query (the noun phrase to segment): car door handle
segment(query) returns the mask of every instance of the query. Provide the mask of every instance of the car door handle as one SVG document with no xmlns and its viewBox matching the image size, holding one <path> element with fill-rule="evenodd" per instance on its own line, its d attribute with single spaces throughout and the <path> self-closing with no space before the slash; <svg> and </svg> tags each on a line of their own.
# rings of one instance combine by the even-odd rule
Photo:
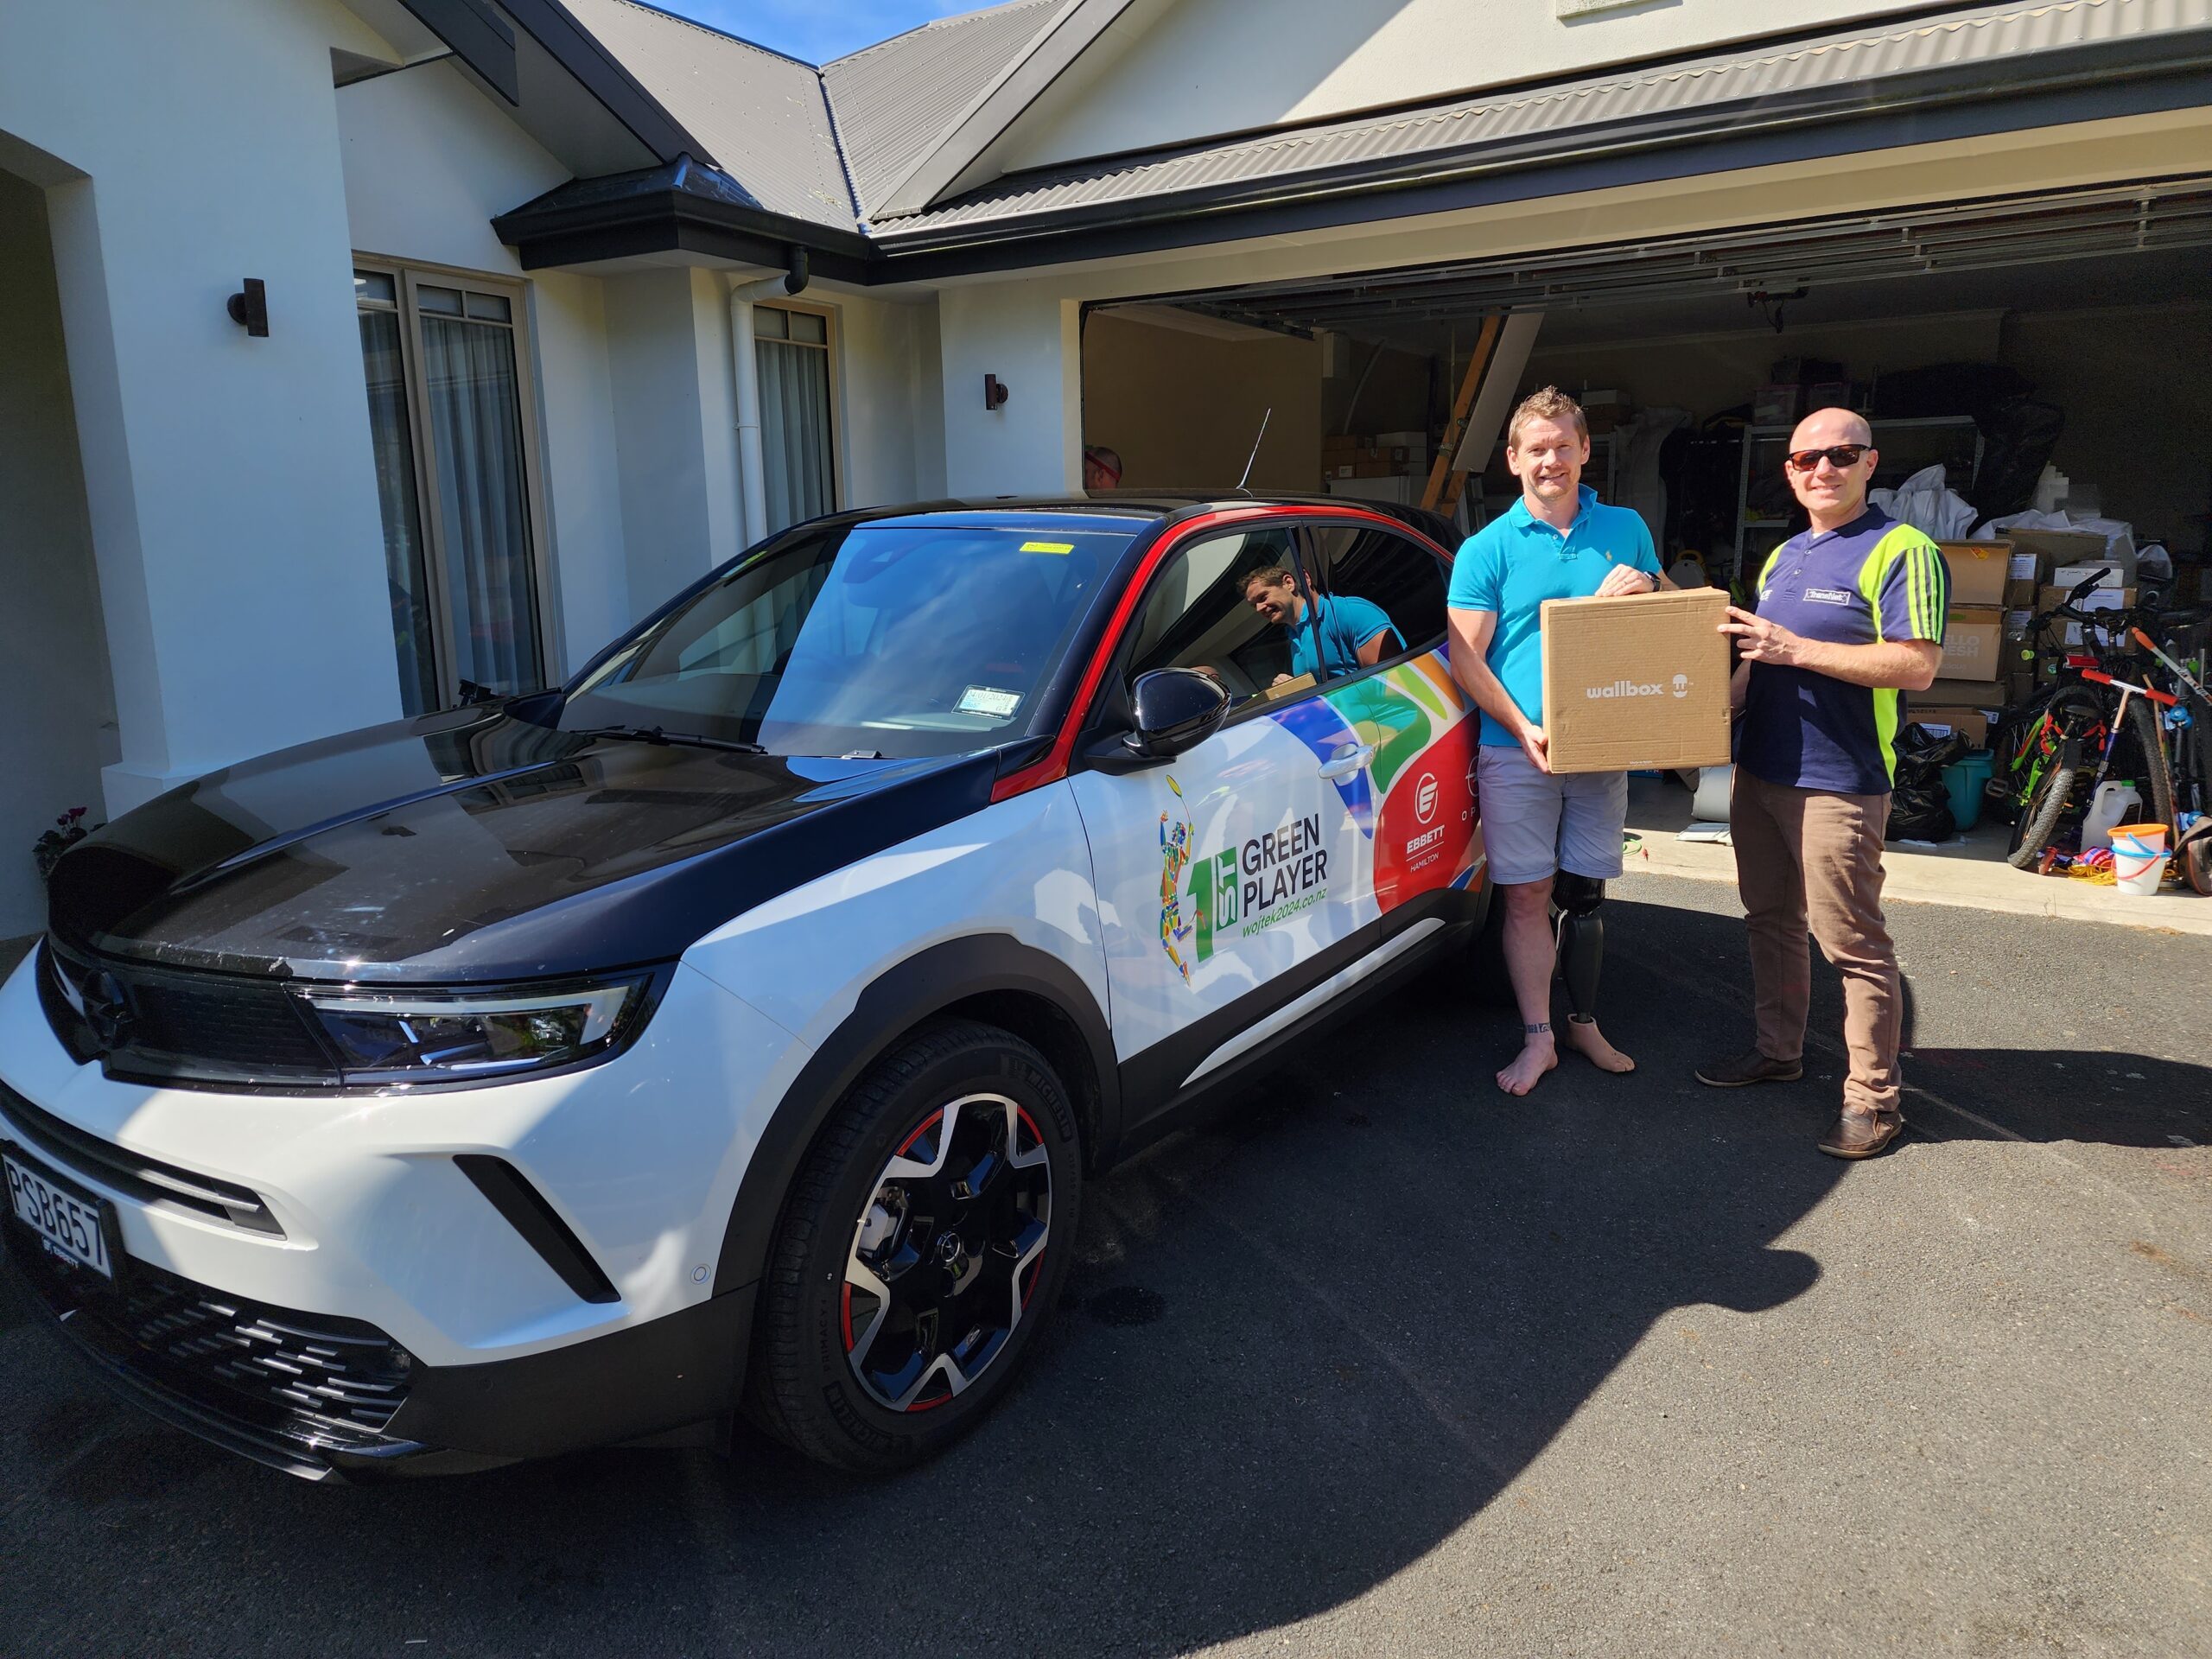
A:
<svg viewBox="0 0 2212 1659">
<path fill-rule="evenodd" d="M 1319 766 L 1319 775 L 1325 779 L 1335 780 L 1347 777 L 1359 771 L 1373 760 L 1378 749 L 1376 745 L 1370 744 L 1339 749 L 1332 758 Z"/>
</svg>

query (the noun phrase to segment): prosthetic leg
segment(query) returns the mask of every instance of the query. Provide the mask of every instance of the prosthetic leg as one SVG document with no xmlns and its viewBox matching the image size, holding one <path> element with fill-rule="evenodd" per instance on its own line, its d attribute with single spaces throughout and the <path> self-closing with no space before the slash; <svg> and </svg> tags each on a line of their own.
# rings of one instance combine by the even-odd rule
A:
<svg viewBox="0 0 2212 1659">
<path fill-rule="evenodd" d="M 1593 1020 L 1604 949 L 1604 926 L 1599 912 L 1605 898 L 1605 881 L 1560 870 L 1555 876 L 1552 900 L 1555 912 L 1555 954 L 1557 975 L 1563 986 L 1572 1017 L 1580 1023 Z"/>
</svg>

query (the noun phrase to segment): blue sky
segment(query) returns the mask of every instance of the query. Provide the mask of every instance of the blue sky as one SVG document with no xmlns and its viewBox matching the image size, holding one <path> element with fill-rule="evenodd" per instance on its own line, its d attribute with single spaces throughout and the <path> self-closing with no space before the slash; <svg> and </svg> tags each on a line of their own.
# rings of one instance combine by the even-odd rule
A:
<svg viewBox="0 0 2212 1659">
<path fill-rule="evenodd" d="M 648 0 L 660 7 L 812 63 L 821 63 L 944 16 L 980 9 L 977 0 Z"/>
</svg>

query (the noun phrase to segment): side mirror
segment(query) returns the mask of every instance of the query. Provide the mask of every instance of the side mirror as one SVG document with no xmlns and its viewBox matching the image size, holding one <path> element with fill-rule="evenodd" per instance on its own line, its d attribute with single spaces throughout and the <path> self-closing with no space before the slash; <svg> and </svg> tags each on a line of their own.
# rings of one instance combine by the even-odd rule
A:
<svg viewBox="0 0 2212 1659">
<path fill-rule="evenodd" d="M 1145 673 L 1137 678 L 1131 690 L 1135 728 L 1122 741 L 1130 754 L 1153 760 L 1169 760 L 1210 737 L 1221 727 L 1230 709 L 1228 690 L 1211 677 L 1188 668 L 1167 668 Z"/>
</svg>

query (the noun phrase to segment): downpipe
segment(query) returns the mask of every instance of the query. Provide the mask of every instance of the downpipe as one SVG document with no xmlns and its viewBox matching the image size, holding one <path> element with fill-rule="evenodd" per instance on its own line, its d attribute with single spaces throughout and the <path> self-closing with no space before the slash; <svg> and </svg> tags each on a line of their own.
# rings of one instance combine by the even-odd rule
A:
<svg viewBox="0 0 2212 1659">
<path fill-rule="evenodd" d="M 799 295 L 810 283 L 810 257 L 806 248 L 791 247 L 786 274 L 734 287 L 730 296 L 731 340 L 745 546 L 753 546 L 767 536 L 765 474 L 753 307 L 756 301 Z"/>
</svg>

